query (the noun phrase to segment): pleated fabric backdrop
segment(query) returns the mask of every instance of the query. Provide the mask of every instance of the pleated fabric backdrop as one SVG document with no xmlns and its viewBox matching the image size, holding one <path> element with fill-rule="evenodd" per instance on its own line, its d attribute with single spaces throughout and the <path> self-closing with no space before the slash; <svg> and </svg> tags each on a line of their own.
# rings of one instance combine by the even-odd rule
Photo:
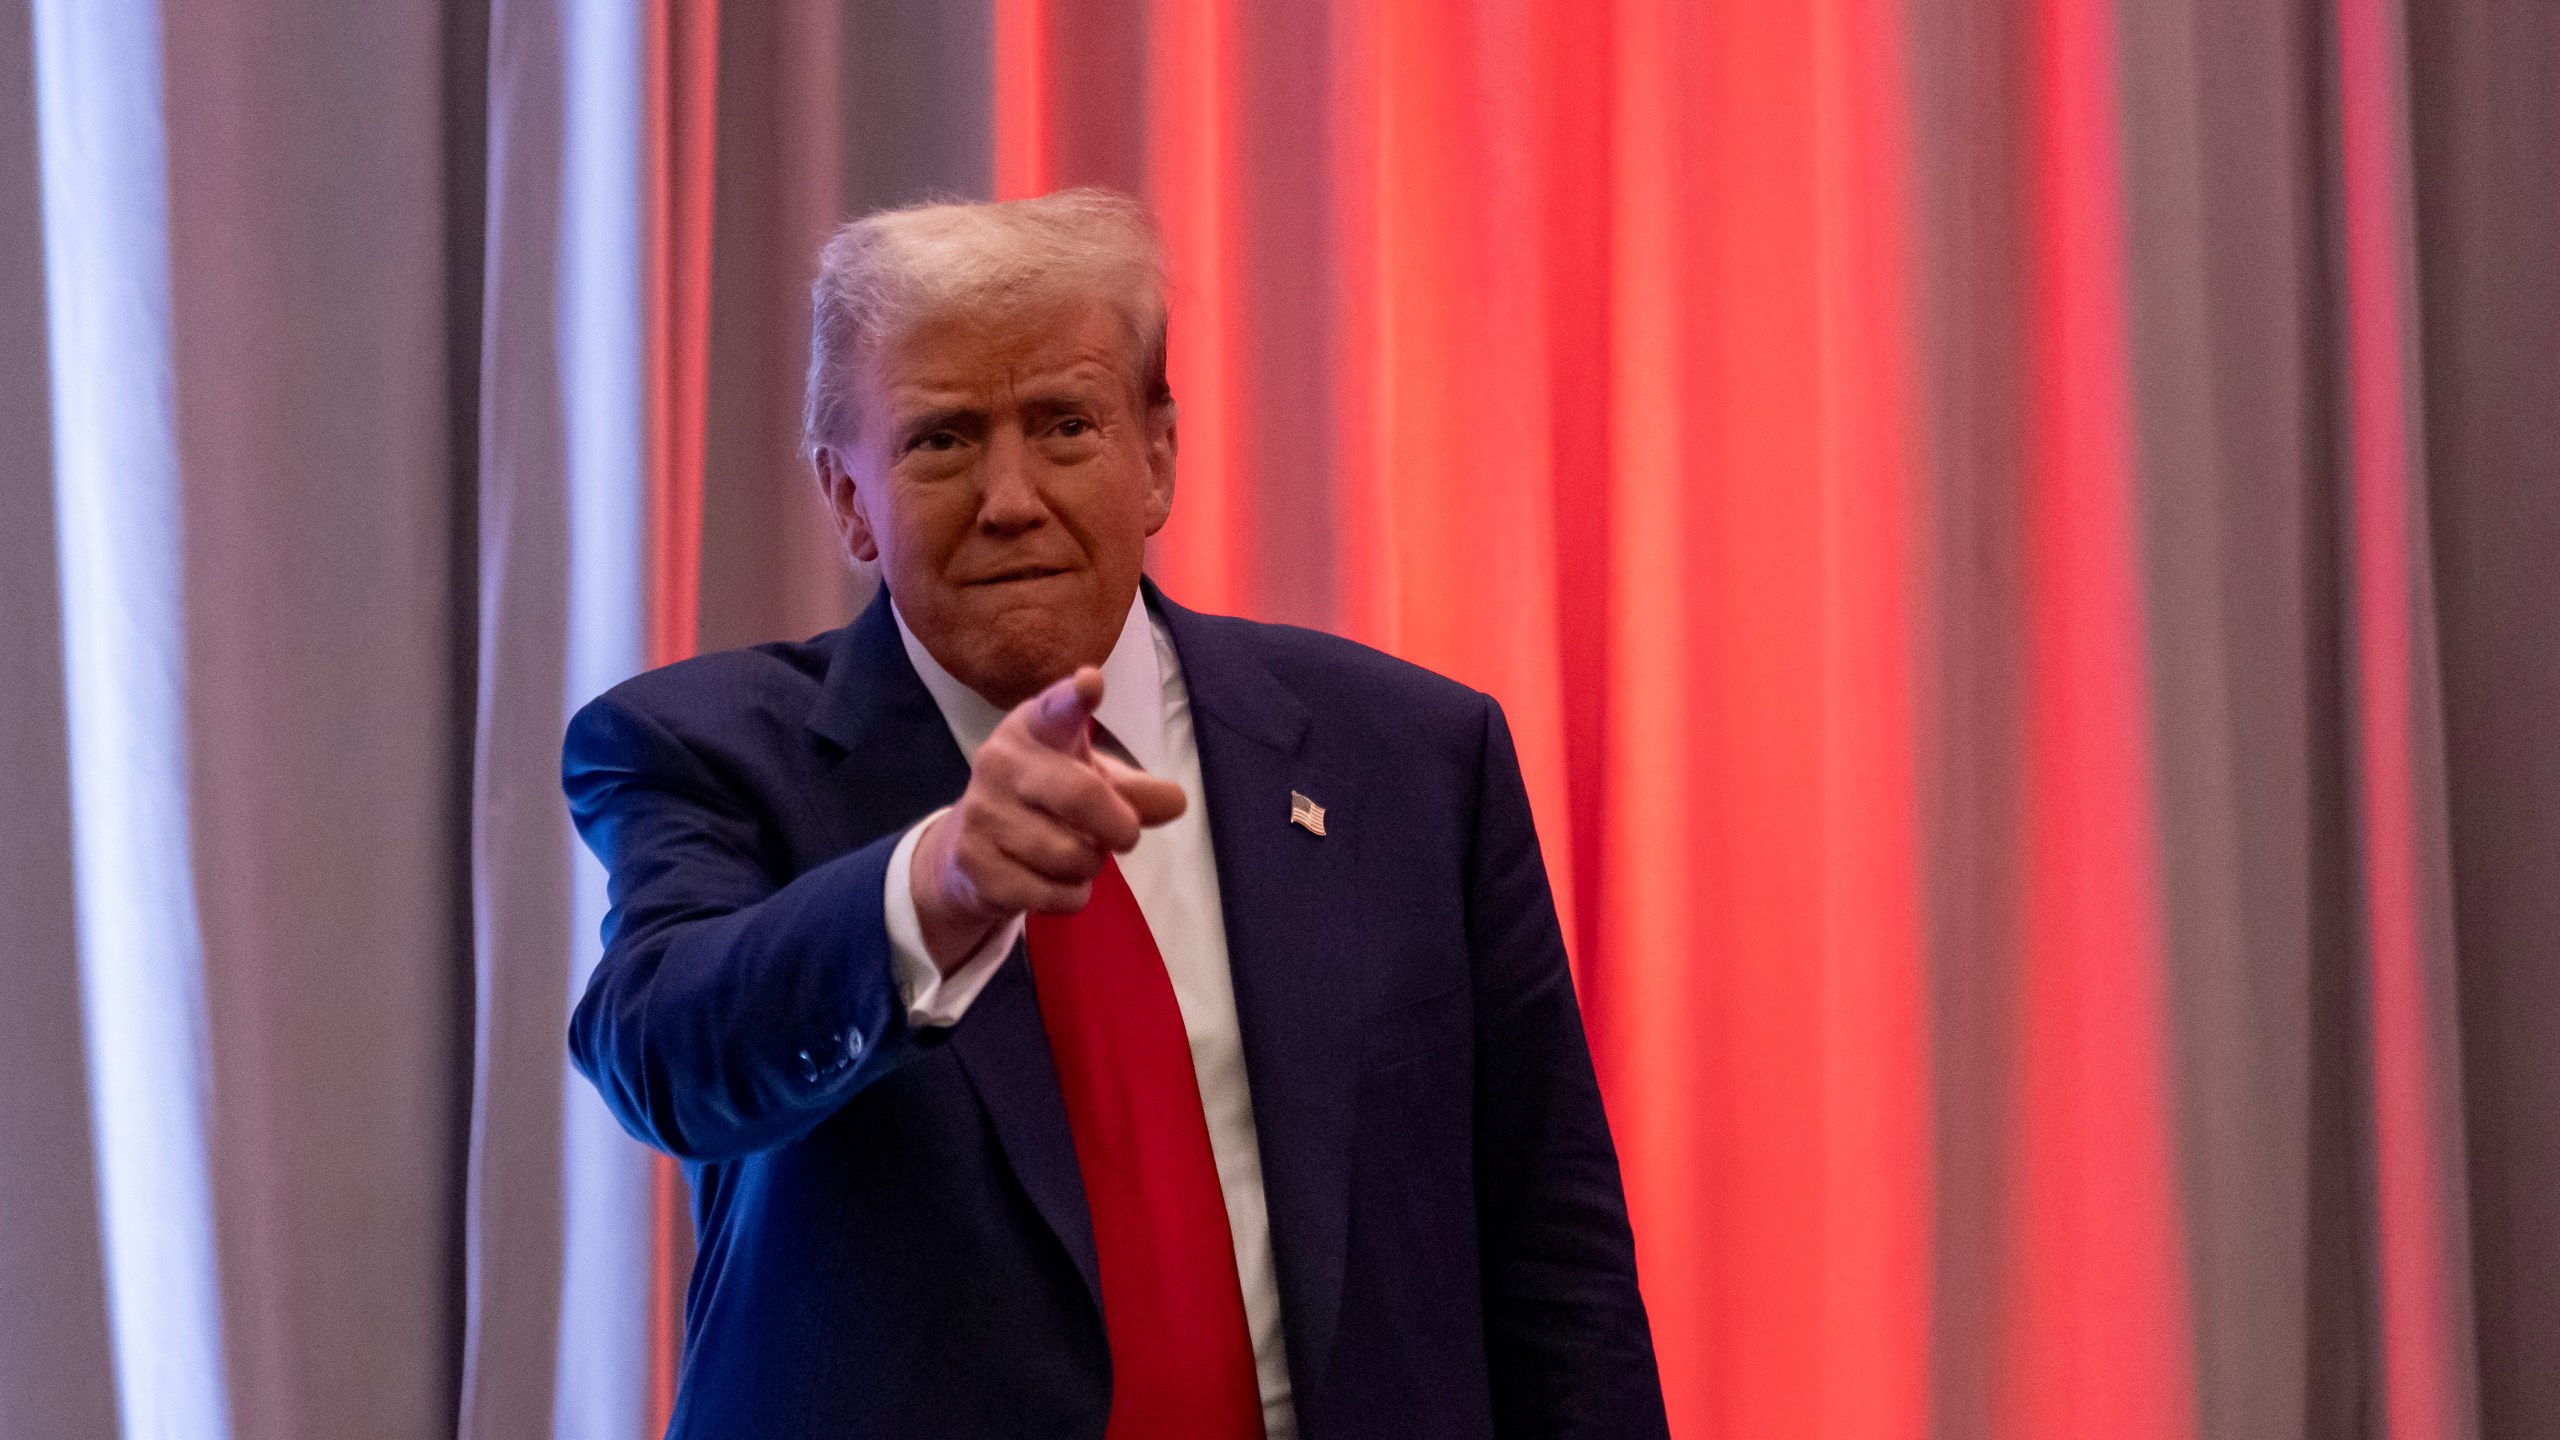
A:
<svg viewBox="0 0 2560 1440">
<path fill-rule="evenodd" d="M 2527 1437 L 2560 1432 L 2560 568 L 2560 17 L 2484 0 L 1259 0 L 273 0 L 216 10 L 136 0 L 37 0 L 0 43 L 0 1059 L 0 1436 L 645 1435 L 666 1413 L 685 1239 L 678 1177 L 617 1132 L 561 1052 L 604 902 L 555 792 L 559 729 L 584 698 L 647 663 L 841 623 L 873 583 L 839 563 L 793 446 L 809 261 L 830 223 L 881 203 L 1109 183 L 1157 204 L 1173 258 L 1182 487 L 1153 571 L 1186 604 L 1339 630 L 1498 694 L 1520 741 L 1625 1166 L 1675 1431 L 1689 1437 Z"/>
</svg>

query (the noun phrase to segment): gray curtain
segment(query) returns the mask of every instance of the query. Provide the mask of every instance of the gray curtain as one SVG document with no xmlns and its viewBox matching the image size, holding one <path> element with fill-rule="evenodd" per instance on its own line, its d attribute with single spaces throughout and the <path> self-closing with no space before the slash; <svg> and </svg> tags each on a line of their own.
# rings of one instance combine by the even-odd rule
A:
<svg viewBox="0 0 2560 1440">
<path fill-rule="evenodd" d="M 0 962 L 9 995 L 0 1085 L 0 1434 L 55 1437 L 200 1433 L 219 1415 L 234 1435 L 430 1434 L 449 1426 L 460 1315 L 460 1168 L 468 1088 L 467 711 L 457 699 L 471 666 L 468 450 L 455 447 L 447 15 L 435 4 L 19 7 L 0 27 L 0 220 L 5 230 L 6 506 L 5 810 L 0 819 Z M 197 973 L 134 969 L 141 993 L 103 984 L 127 929 L 178 917 L 155 940 Z M 79 684 L 79 647 L 146 632 L 173 642 L 125 672 Z M 104 310 L 150 320 L 157 343 L 71 378 L 58 367 L 101 359 L 93 328 L 133 341 Z M 175 745 L 175 772 L 115 747 L 139 727 Z M 173 775 L 184 785 L 102 817 L 114 789 Z M 126 481 L 147 507 L 66 518 Z M 190 862 L 172 877 L 135 863 L 145 845 Z M 120 1089 L 126 1046 L 163 1041 Z M 111 384 L 104 407 L 80 405 L 75 386 Z M 108 272 L 101 258 L 158 260 Z"/>
<path fill-rule="evenodd" d="M 2500 1437 L 2560 1434 L 2560 82 L 2560 6 L 2471 1 L 2410 6 L 2413 138 L 2431 531 L 2444 707 L 2449 826 L 2483 1434 Z"/>
<path fill-rule="evenodd" d="M 247 7 L 48 0 L 0 18 L 0 715 L 0 1436 L 636 1436 L 645 1410 L 646 1162 L 564 1065 L 565 1011 L 595 952 L 602 888 L 557 799 L 557 742 L 570 709 L 638 664 L 640 16 L 626 0 L 265 0 Z M 806 271 L 823 230 L 850 209 L 987 187 L 986 5 L 785 2 L 725 7 L 712 459 L 706 484 L 704 643 L 741 644 L 840 624 L 867 585 L 831 554 L 793 449 Z M 174 876 L 117 875 L 75 844 L 116 753 L 93 742 L 83 770 L 65 627 L 75 645 L 122 625 L 174 641 L 91 688 L 158 738 L 182 784 L 114 833 L 184 862 Z M 146 902 L 190 921 L 125 971 L 185 982 L 101 1017 L 100 910 Z M 158 498 L 82 564 L 111 584 L 67 605 L 58 495 Z M 106 334 L 132 411 L 61 413 L 64 317 L 74 337 Z M 111 1157 L 136 1142 L 202 1182 L 193 1199 Z M 104 1047 L 174 1036 L 166 1063 L 101 1067 Z"/>
</svg>

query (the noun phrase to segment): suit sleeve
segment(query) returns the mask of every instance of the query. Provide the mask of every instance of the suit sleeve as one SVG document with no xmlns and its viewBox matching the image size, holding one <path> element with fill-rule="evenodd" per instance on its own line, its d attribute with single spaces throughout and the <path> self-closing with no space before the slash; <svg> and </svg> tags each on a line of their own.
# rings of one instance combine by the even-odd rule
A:
<svg viewBox="0 0 2560 1440">
<path fill-rule="evenodd" d="M 1487 1338 L 1498 1434 L 1505 1437 L 1659 1437 L 1667 1427 L 1620 1177 L 1513 742 L 1499 707 L 1488 700 L 1468 903 L 1469 943 L 1476 977 L 1478 1210 Z"/>
<path fill-rule="evenodd" d="M 623 1126 L 646 1143 L 691 1162 L 733 1158 L 798 1139 L 868 1084 L 944 1033 L 910 1029 L 884 922 L 884 883 L 896 834 L 789 878 L 768 854 L 758 821 L 693 751 L 651 718 L 607 695 L 584 708 L 571 724 L 564 751 L 563 781 L 579 831 L 611 876 L 604 953 L 570 1022 L 570 1054 Z"/>
</svg>

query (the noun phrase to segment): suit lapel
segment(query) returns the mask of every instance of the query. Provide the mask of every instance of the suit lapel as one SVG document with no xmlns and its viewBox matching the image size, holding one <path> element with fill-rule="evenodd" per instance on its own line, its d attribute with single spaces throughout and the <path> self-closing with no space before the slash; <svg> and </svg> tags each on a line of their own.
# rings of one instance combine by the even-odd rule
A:
<svg viewBox="0 0 2560 1440">
<path fill-rule="evenodd" d="M 1217 635 L 1218 623 L 1172 606 L 1150 583 L 1147 597 L 1165 617 L 1189 692 L 1219 883 L 1230 966 L 1255 1115 L 1289 1354 L 1301 1394 L 1312 1394 L 1338 1319 L 1347 1239 L 1349 1158 L 1356 1094 L 1361 985 L 1358 927 L 1343 901 L 1355 893 L 1362 834 L 1355 797 L 1304 758 L 1310 719 L 1298 699 L 1245 650 Z M 1289 822 L 1293 790 L 1326 806 L 1326 836 L 1319 837 Z"/>
<path fill-rule="evenodd" d="M 967 786 L 969 768 L 930 694 L 906 657 L 884 587 L 852 624 L 836 634 L 822 686 L 807 723 L 821 747 L 816 762 L 818 801 L 825 822 L 844 849 L 858 848 L 951 801 Z"/>
<path fill-rule="evenodd" d="M 1101 1302 L 1097 1254 L 1071 1133 L 1026 954 L 1020 943 L 970 1007 L 950 1041 L 980 1099 L 1009 1162 L 1035 1206 L 1069 1252 L 1098 1310 Z"/>
<path fill-rule="evenodd" d="M 867 844 L 954 800 L 967 786 L 969 767 L 933 699 L 908 660 L 884 589 L 839 639 L 808 726 L 833 753 L 819 758 L 818 805 L 845 850 Z M 1099 1309 L 1098 1268 L 1087 1207 L 1061 1096 L 1027 965 L 1018 946 L 955 1028 L 949 1043 L 986 1111 L 1007 1160 L 1037 1210 L 1069 1253 Z"/>
</svg>

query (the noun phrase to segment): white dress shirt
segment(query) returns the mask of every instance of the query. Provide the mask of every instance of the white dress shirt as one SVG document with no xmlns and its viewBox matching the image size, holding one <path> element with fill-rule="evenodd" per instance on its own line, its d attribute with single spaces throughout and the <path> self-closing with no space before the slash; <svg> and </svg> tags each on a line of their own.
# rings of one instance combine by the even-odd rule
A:
<svg viewBox="0 0 2560 1440">
<path fill-rule="evenodd" d="M 1145 831 L 1135 850 L 1117 859 L 1163 958 L 1184 1024 L 1228 1217 L 1255 1360 L 1267 1440 L 1294 1440 L 1296 1433 L 1255 1124 L 1234 998 L 1218 883 L 1188 696 L 1174 648 L 1138 597 L 1103 668 L 1106 689 L 1095 718 L 1144 770 L 1179 784 L 1189 804 L 1178 819 Z M 886 876 L 886 923 L 911 1025 L 955 1025 L 1022 936 L 1025 920 L 1017 915 L 950 976 L 942 976 L 926 951 L 909 884 L 913 851 L 930 815 L 909 830 L 893 850 Z M 972 760 L 1005 714 L 947 672 L 897 616 L 904 648 L 963 752 Z"/>
</svg>

